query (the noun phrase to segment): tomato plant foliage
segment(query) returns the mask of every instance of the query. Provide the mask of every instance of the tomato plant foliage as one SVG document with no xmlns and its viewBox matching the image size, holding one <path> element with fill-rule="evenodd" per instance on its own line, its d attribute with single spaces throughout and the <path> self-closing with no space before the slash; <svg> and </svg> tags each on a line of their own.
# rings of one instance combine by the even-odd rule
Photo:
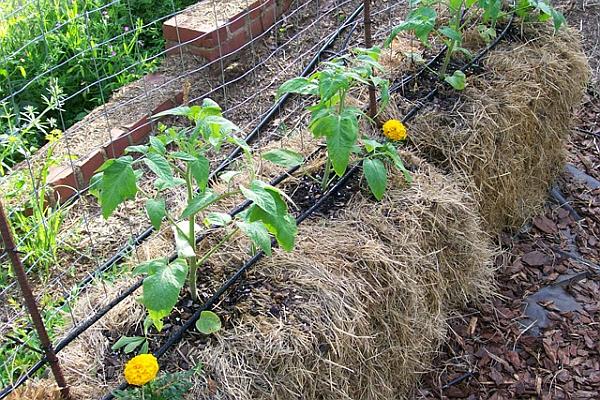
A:
<svg viewBox="0 0 600 400">
<path fill-rule="evenodd" d="M 169 315 L 179 299 L 180 292 L 187 282 L 193 300 L 197 300 L 197 270 L 221 247 L 238 234 L 245 235 L 255 247 L 271 255 L 272 237 L 286 252 L 293 249 L 297 232 L 296 221 L 290 214 L 284 195 L 280 190 L 255 178 L 253 159 L 247 144 L 238 137 L 239 129 L 230 121 L 223 117 L 221 109 L 214 101 L 207 99 L 199 106 L 178 107 L 156 115 L 156 117 L 167 115 L 185 116 L 193 123 L 189 128 L 161 127 L 159 134 L 150 138 L 149 144 L 129 147 L 125 156 L 105 162 L 99 169 L 92 182 L 105 219 L 110 217 L 121 203 L 140 196 L 144 198 L 144 210 L 153 227 L 158 230 L 166 223 L 173 229 L 178 258 L 173 262 L 163 259 L 154 259 L 139 265 L 133 270 L 134 275 L 143 276 L 143 294 L 140 301 L 148 310 L 149 321 L 160 331 L 163 326 L 163 319 Z M 211 167 L 208 154 L 220 151 L 225 143 L 241 147 L 245 156 L 240 170 L 221 175 L 227 184 L 227 188 L 218 191 L 210 187 Z M 216 203 L 230 196 L 241 196 L 253 203 L 248 209 L 234 217 L 214 210 Z M 297 165 L 303 161 L 302 156 L 288 150 L 282 149 L 268 153 L 263 156 L 283 165 Z M 200 251 L 195 239 L 202 229 L 221 232 L 221 240 L 204 252 Z M 214 332 L 220 324 L 215 323 L 216 314 L 205 310 L 196 325 L 201 332 Z M 175 207 L 169 203 L 167 193 L 178 188 L 183 188 L 186 194 L 186 201 L 180 213 L 176 214 Z M 248 181 L 232 185 L 233 178 L 247 176 Z M 140 183 L 152 181 L 153 191 Z"/>
</svg>

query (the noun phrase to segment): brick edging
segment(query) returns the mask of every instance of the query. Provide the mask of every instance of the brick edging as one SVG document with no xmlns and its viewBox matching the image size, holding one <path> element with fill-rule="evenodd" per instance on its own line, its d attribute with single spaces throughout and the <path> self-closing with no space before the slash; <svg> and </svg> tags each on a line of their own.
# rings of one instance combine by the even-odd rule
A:
<svg viewBox="0 0 600 400">
<path fill-rule="evenodd" d="M 172 98 L 168 99 L 155 108 L 150 115 L 144 116 L 129 125 L 118 128 L 111 128 L 110 133 L 111 140 L 107 141 L 87 155 L 67 164 L 63 164 L 50 168 L 47 183 L 52 189 L 53 196 L 49 199 L 49 203 L 56 204 L 63 203 L 87 187 L 96 170 L 108 159 L 117 158 L 123 155 L 125 150 L 128 146 L 143 143 L 147 140 L 155 125 L 159 119 L 151 119 L 152 115 L 181 105 L 183 101 L 183 91 Z"/>
<path fill-rule="evenodd" d="M 201 56 L 211 61 L 236 53 L 257 37 L 271 28 L 290 7 L 293 0 L 256 0 L 246 8 L 212 31 L 202 32 L 178 23 L 175 16 L 163 23 L 163 34 L 167 44 L 167 54 L 175 54 L 181 46 L 184 51 Z M 162 103 L 149 114 L 126 126 L 110 129 L 111 139 L 85 156 L 68 164 L 51 167 L 47 181 L 54 193 L 49 200 L 52 204 L 63 203 L 87 187 L 96 170 L 108 159 L 120 157 L 127 146 L 145 142 L 157 121 L 150 118 L 153 114 L 181 105 L 183 100 L 182 92 Z"/>
<path fill-rule="evenodd" d="M 179 50 L 203 57 L 210 61 L 225 57 L 237 52 L 274 25 L 277 21 L 291 6 L 292 0 L 256 0 L 245 9 L 229 19 L 223 24 L 211 31 L 206 32 L 198 30 L 184 21 L 178 20 L 176 15 L 163 23 L 163 35 L 166 42 L 167 54 L 177 54 Z M 198 7 L 197 4 L 191 7 Z M 180 14 L 185 14 L 185 10 Z"/>
</svg>

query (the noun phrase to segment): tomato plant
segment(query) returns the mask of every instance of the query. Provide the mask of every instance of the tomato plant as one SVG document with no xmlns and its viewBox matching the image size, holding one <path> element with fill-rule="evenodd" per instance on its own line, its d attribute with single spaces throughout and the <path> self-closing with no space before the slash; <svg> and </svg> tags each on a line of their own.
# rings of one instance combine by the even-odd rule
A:
<svg viewBox="0 0 600 400">
<path fill-rule="evenodd" d="M 289 213 L 284 194 L 278 189 L 256 178 L 250 147 L 236 135 L 240 131 L 232 122 L 223 117 L 221 108 L 212 100 L 206 99 L 201 106 L 187 106 L 175 108 L 156 115 L 160 117 L 166 115 L 184 116 L 194 124 L 188 128 L 162 128 L 159 135 L 151 137 L 148 144 L 128 147 L 125 156 L 107 161 L 100 167 L 92 183 L 101 205 L 103 217 L 108 218 L 121 203 L 141 195 L 145 200 L 145 211 L 154 228 L 158 231 L 165 222 L 173 229 L 178 258 L 170 264 L 166 258 L 150 260 L 139 265 L 133 271 L 134 275 L 144 276 L 142 302 L 148 311 L 149 318 L 158 330 L 162 329 L 164 317 L 168 316 L 177 302 L 181 290 L 187 281 L 191 298 L 197 300 L 197 271 L 210 257 L 238 233 L 245 234 L 254 246 L 271 255 L 271 234 L 285 251 L 293 250 L 297 232 L 296 221 Z M 241 147 L 245 155 L 242 168 L 249 180 L 235 188 L 231 183 L 232 173 L 223 173 L 220 178 L 227 182 L 227 187 L 218 193 L 209 186 L 211 167 L 207 156 L 210 151 L 218 152 L 225 142 Z M 253 203 L 247 210 L 233 218 L 228 214 L 210 210 L 212 206 L 229 196 L 241 195 Z M 183 186 L 186 194 L 185 208 L 179 215 L 175 215 L 167 203 L 166 192 Z M 221 240 L 201 254 L 195 240 L 201 229 L 222 232 Z M 216 331 L 221 323 L 214 313 L 208 311 L 203 313 L 197 324 L 199 330 L 208 333 Z M 153 181 L 153 193 L 143 189 L 140 183 L 145 174 Z M 147 168 L 133 168 L 139 165 Z M 141 156 L 134 159 L 133 154 Z"/>
<path fill-rule="evenodd" d="M 380 109 L 384 109 L 389 101 L 389 81 L 378 76 L 377 72 L 384 70 L 379 62 L 380 48 L 374 47 L 369 49 L 355 49 L 351 55 L 339 57 L 323 64 L 321 69 L 308 77 L 298 77 L 285 82 L 278 90 L 279 97 L 285 93 L 294 93 L 315 96 L 318 102 L 308 108 L 311 114 L 309 129 L 315 138 L 325 138 L 328 155 L 322 180 L 322 187 L 326 189 L 331 179 L 331 169 L 338 176 L 344 175 L 353 154 L 366 161 L 365 173 L 369 172 L 371 177 L 378 176 L 383 184 L 382 173 L 387 173 L 385 167 L 380 164 L 381 160 L 393 161 L 393 164 L 409 176 L 393 145 L 385 146 L 386 152 L 368 151 L 374 147 L 367 144 L 370 139 L 366 137 L 361 138 L 359 120 L 363 118 L 375 126 L 374 121 L 359 108 L 348 103 L 348 95 L 354 90 L 372 85 L 379 91 L 382 103 Z M 383 194 L 379 189 L 382 184 L 373 186 L 369 185 L 376 198 L 380 199 Z M 379 162 L 373 160 L 380 157 Z M 393 159 L 389 156 L 393 153 Z"/>
</svg>

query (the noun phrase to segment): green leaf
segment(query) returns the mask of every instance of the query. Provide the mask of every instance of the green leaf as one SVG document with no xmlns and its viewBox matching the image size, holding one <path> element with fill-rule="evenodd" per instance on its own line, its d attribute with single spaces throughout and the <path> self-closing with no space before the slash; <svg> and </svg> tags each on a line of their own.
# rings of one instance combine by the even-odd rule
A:
<svg viewBox="0 0 600 400">
<path fill-rule="evenodd" d="M 279 245 L 286 251 L 292 251 L 294 247 L 295 239 L 297 232 L 296 220 L 288 214 L 286 214 L 282 217 L 272 215 L 267 213 L 259 207 L 255 206 L 251 207 L 248 217 L 250 222 L 262 221 L 267 229 L 274 235 Z"/>
<path fill-rule="evenodd" d="M 193 155 L 189 153 L 182 151 L 177 151 L 175 152 L 170 152 L 168 155 L 173 158 L 178 159 L 185 161 L 195 161 L 196 157 Z"/>
<path fill-rule="evenodd" d="M 559 30 L 562 25 L 566 23 L 566 20 L 564 16 L 561 12 L 557 11 L 553 8 L 552 7 L 551 12 L 555 33 Z"/>
<path fill-rule="evenodd" d="M 183 179 L 174 177 L 172 169 L 169 163 L 165 157 L 156 153 L 148 153 L 144 161 L 151 171 L 155 173 L 159 178 L 154 182 L 154 186 L 160 191 L 181 185 L 185 183 Z"/>
<path fill-rule="evenodd" d="M 384 153 L 391 159 L 394 164 L 394 166 L 402 172 L 407 183 L 412 183 L 412 177 L 409 172 L 405 167 L 403 162 L 397 151 L 396 147 L 391 143 L 387 142 L 384 146 Z"/>
<path fill-rule="evenodd" d="M 377 76 L 374 76 L 371 78 L 374 85 L 380 90 L 381 96 L 381 106 L 379 112 L 383 111 L 388 105 L 390 101 L 389 80 L 381 78 Z"/>
<path fill-rule="evenodd" d="M 479 25 L 477 29 L 479 33 L 482 38 L 486 43 L 490 43 L 496 36 L 497 35 L 496 30 L 492 28 L 485 25 Z"/>
<path fill-rule="evenodd" d="M 119 338 L 119 339 L 111 348 L 111 350 L 116 351 L 122 348 L 132 344 L 136 344 L 135 345 L 134 349 L 138 346 L 144 341 L 145 341 L 145 337 L 135 336 L 130 337 L 126 336 L 123 336 Z M 125 353 L 129 353 L 134 350 L 128 351 L 125 348 Z"/>
<path fill-rule="evenodd" d="M 262 154 L 262 158 L 275 164 L 288 168 L 290 168 L 301 165 L 304 161 L 304 157 L 300 153 L 287 149 L 275 149 L 266 152 Z"/>
<path fill-rule="evenodd" d="M 439 29 L 440 33 L 448 38 L 453 41 L 460 44 L 462 41 L 462 37 L 461 33 L 452 28 L 448 26 L 444 26 Z"/>
<path fill-rule="evenodd" d="M 448 4 L 452 12 L 455 13 L 460 10 L 461 6 L 462 8 L 463 0 L 449 0 L 449 2 Z"/>
<path fill-rule="evenodd" d="M 145 206 L 146 212 L 149 218 L 154 229 L 159 230 L 163 219 L 166 215 L 166 203 L 163 198 L 155 199 L 150 198 L 146 202 Z"/>
<path fill-rule="evenodd" d="M 137 276 L 151 273 L 162 267 L 163 265 L 167 263 L 167 260 L 163 258 L 159 259 L 155 259 L 147 261 L 137 265 L 132 272 L 132 276 Z"/>
<path fill-rule="evenodd" d="M 501 0 L 479 0 L 479 5 L 484 11 L 482 19 L 484 23 L 495 23 L 500 15 L 502 7 Z"/>
<path fill-rule="evenodd" d="M 199 193 L 197 196 L 193 197 L 188 205 L 181 214 L 180 219 L 186 219 L 191 216 L 196 214 L 204 209 L 210 205 L 219 198 L 213 191 L 209 190 Z"/>
<path fill-rule="evenodd" d="M 245 235 L 259 248 L 264 251 L 265 254 L 269 256 L 272 254 L 271 245 L 271 240 L 268 230 L 261 221 L 257 221 L 249 223 L 247 222 L 239 221 L 235 223 Z"/>
<path fill-rule="evenodd" d="M 210 167 L 209 160 L 205 156 L 200 155 L 192 161 L 189 165 L 192 175 L 201 191 L 204 191 L 207 186 L 210 171 Z"/>
<path fill-rule="evenodd" d="M 158 320 L 169 314 L 177 302 L 179 294 L 185 283 L 188 272 L 188 266 L 185 260 L 178 259 L 169 264 L 166 262 L 156 265 L 156 267 L 148 271 L 148 275 L 143 282 L 143 293 L 141 302 L 150 312 L 151 318 Z"/>
<path fill-rule="evenodd" d="M 363 161 L 363 171 L 367 181 L 369 187 L 371 191 L 377 200 L 381 200 L 384 194 L 387 187 L 387 171 L 384 164 L 378 159 L 370 159 L 368 158 Z"/>
<path fill-rule="evenodd" d="M 461 71 L 460 70 L 456 70 L 451 76 L 447 76 L 443 79 L 448 83 L 455 89 L 460 91 L 465 89 L 466 83 L 466 78 L 465 74 Z"/>
<path fill-rule="evenodd" d="M 293 249 L 297 232 L 296 220 L 288 213 L 286 204 L 278 190 L 267 185 L 263 184 L 266 191 L 270 193 L 272 199 L 275 203 L 276 207 L 275 213 L 270 213 L 260 207 L 259 205 L 255 204 L 250 207 L 245 215 L 246 221 L 251 223 L 257 221 L 261 221 L 270 233 L 274 235 L 278 243 L 284 250 L 289 251 Z"/>
<path fill-rule="evenodd" d="M 305 77 L 298 77 L 289 80 L 282 84 L 279 88 L 277 92 L 277 98 L 280 98 L 283 94 L 287 93 L 308 94 L 314 95 L 318 95 L 318 86 Z"/>
<path fill-rule="evenodd" d="M 145 340 L 142 345 L 139 352 L 138 351 L 138 355 L 141 354 L 148 354 L 149 352 L 149 345 L 148 340 Z"/>
<path fill-rule="evenodd" d="M 218 177 L 226 183 L 229 184 L 235 176 L 241 175 L 239 174 L 242 172 L 238 171 L 227 171 L 223 173 Z"/>
<path fill-rule="evenodd" d="M 383 47 L 388 47 L 396 36 L 402 31 L 406 30 L 410 31 L 414 31 L 417 37 L 424 45 L 428 46 L 428 41 L 429 35 L 435 27 L 437 16 L 436 12 L 432 8 L 426 7 L 420 7 L 415 9 L 407 15 L 407 20 L 395 27 L 386 41 Z"/>
<path fill-rule="evenodd" d="M 127 355 L 128 354 L 132 352 L 143 343 L 147 340 L 143 337 L 139 337 L 138 340 L 130 343 L 125 346 L 124 351 Z"/>
<path fill-rule="evenodd" d="M 153 149 L 158 153 L 162 155 L 166 155 L 166 148 L 164 144 L 158 137 L 154 136 L 150 136 L 149 141 L 152 149 Z"/>
<path fill-rule="evenodd" d="M 362 141 L 363 144 L 368 153 L 372 153 L 375 149 L 383 147 L 383 144 L 380 143 L 375 140 L 374 140 L 367 138 L 363 138 Z"/>
<path fill-rule="evenodd" d="M 129 146 L 125 149 L 125 153 L 129 154 L 130 153 L 136 153 L 147 154 L 149 147 L 145 145 L 139 145 L 135 146 Z"/>
<path fill-rule="evenodd" d="M 349 87 L 349 83 L 343 74 L 336 73 L 332 71 L 328 70 L 321 71 L 319 82 L 319 93 L 322 101 L 327 101 L 340 92 L 340 91 L 345 90 Z"/>
<path fill-rule="evenodd" d="M 228 134 L 232 132 L 241 130 L 233 122 L 219 115 L 210 115 L 206 117 L 205 116 L 204 120 L 210 127 L 213 132 L 218 131 L 225 134 Z"/>
<path fill-rule="evenodd" d="M 174 116 L 185 116 L 189 117 L 193 119 L 194 112 L 193 108 L 192 108 L 188 106 L 180 106 L 153 115 L 153 119 L 161 118 L 161 117 L 173 115 Z"/>
<path fill-rule="evenodd" d="M 208 213 L 208 214 L 204 220 L 204 224 L 208 227 L 215 226 L 224 226 L 230 223 L 232 219 L 230 215 L 226 213 L 216 212 L 210 212 L 212 213 Z"/>
<path fill-rule="evenodd" d="M 211 311 L 202 311 L 199 318 L 196 322 L 196 327 L 198 331 L 206 335 L 209 335 L 217 332 L 221 330 L 222 324 L 221 326 L 221 321 L 218 315 Z"/>
<path fill-rule="evenodd" d="M 271 192 L 265 189 L 265 184 L 259 181 L 256 180 L 252 181 L 249 189 L 244 187 L 240 185 L 240 189 L 245 198 L 255 203 L 255 204 L 266 212 L 273 215 L 277 215 L 278 211 L 276 201 L 273 196 Z"/>
<path fill-rule="evenodd" d="M 332 114 L 331 112 L 318 119 L 311 124 L 310 129 L 317 137 L 322 136 L 326 136 L 328 155 L 332 162 L 335 171 L 338 176 L 342 176 L 344 174 L 348 164 L 351 151 L 357 140 L 358 136 L 358 120 L 356 114 L 347 108 L 342 115 Z"/>
<path fill-rule="evenodd" d="M 131 157 L 122 157 L 118 159 L 107 160 L 100 168 L 99 171 L 102 172 L 102 176 L 99 189 L 100 193 L 100 202 L 102 210 L 102 216 L 106 219 L 112 214 L 119 204 L 129 199 L 134 199 L 138 191 L 135 174 L 131 164 L 133 160 Z"/>
</svg>

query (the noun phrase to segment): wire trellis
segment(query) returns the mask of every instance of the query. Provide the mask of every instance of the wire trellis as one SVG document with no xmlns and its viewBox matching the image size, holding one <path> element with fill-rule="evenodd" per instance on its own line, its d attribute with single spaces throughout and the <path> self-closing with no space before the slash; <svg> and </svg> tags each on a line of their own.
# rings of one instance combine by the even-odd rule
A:
<svg viewBox="0 0 600 400">
<path fill-rule="evenodd" d="M 210 97 L 222 103 L 225 115 L 249 132 L 244 139 L 253 146 L 273 132 L 273 120 L 280 115 L 298 114 L 304 105 L 304 101 L 285 95 L 273 102 L 271 92 L 289 77 L 311 74 L 321 61 L 344 54 L 352 43 L 364 43 L 358 33 L 364 28 L 360 18 L 364 6 L 361 0 L 343 0 L 327 4 L 318 0 L 297 1 L 268 29 L 254 36 L 233 54 L 222 55 L 213 61 L 195 61 L 190 68 L 189 54 L 183 53 L 198 37 L 148 56 L 109 74 L 103 76 L 95 63 L 96 80 L 66 94 L 63 101 L 69 102 L 97 86 L 103 103 L 83 121 L 89 125 L 103 121 L 102 142 L 85 154 L 76 154 L 73 130 L 82 126 L 67 127 L 64 109 L 57 109 L 58 124 L 64 133 L 60 143 L 68 159 L 54 170 L 56 174 L 78 167 L 74 155 L 83 160 L 107 141 L 111 143 L 111 116 L 137 106 L 142 107 L 144 116 L 152 114 L 151 98 L 191 80 L 202 83 L 183 102 L 194 103 Z M 101 284 L 106 273 L 133 255 L 142 243 L 156 233 L 153 228 L 132 220 L 133 216 L 125 215 L 108 222 L 101 221 L 98 207 L 88 193 L 91 187 L 87 184 L 72 188 L 76 194 L 60 206 L 72 228 L 62 233 L 54 246 L 37 254 L 37 259 L 30 262 L 33 256 L 22 257 L 27 263 L 26 273 L 35 287 L 35 298 L 47 320 L 66 318 L 72 329 L 58 341 L 51 326 L 49 330 L 57 354 L 141 286 L 140 279 L 83 321 L 78 321 L 69 310 L 79 294 L 92 284 Z M 7 354 L 0 363 L 0 370 L 9 375 L 0 392 L 1 400 L 47 365 L 48 361 L 23 308 L 9 303 L 18 298 L 14 280 L 0 287 L 0 300 L 6 305 L 0 320 L 0 355 Z M 144 64 L 168 57 L 178 60 L 179 67 L 160 83 L 150 88 L 146 77 L 138 81 L 138 94 L 124 100 L 111 103 L 111 96 L 102 84 L 124 75 Z M 120 32 L 96 44 L 88 37 L 88 48 L 63 60 L 16 88 L 7 76 L 7 83 L 11 90 L 2 100 L 17 106 L 16 98 L 34 85 L 66 66 L 77 63 L 79 59 L 135 33 Z M 263 255 L 259 252 L 249 260 L 215 292 L 211 298 L 163 344 L 155 355 L 162 356 L 192 326 L 202 310 L 208 309 L 236 283 Z M 3 58 L 3 65 L 37 43 L 46 41 L 48 34 L 59 32 L 80 20 L 88 24 L 92 15 L 99 14 L 122 1 L 116 0 L 76 15 L 31 39 Z M 373 1 L 370 19 L 383 21 L 373 33 L 375 41 L 386 35 L 395 18 L 400 19 L 406 11 L 405 3 Z M 316 202 L 297 216 L 297 223 L 301 222 L 321 207 L 333 193 L 339 192 L 358 167 L 354 165 Z M 37 228 L 47 231 L 53 215 L 43 215 L 34 230 L 17 235 L 16 248 L 20 249 L 35 238 Z M 36 276 L 45 257 L 52 255 L 56 248 L 71 248 L 52 267 L 45 280 Z M 226 156 L 220 158 L 211 178 L 229 168 L 240 157 L 241 147 L 232 147 Z M 32 183 L 38 179 L 35 170 L 41 159 L 28 154 L 20 165 L 25 166 L 21 169 Z M 439 61 L 443 52 L 437 55 L 421 70 L 394 83 L 392 90 L 398 90 L 427 71 L 427 67 Z M 178 15 L 182 11 L 173 7 L 170 12 L 154 20 L 145 22 L 137 29 L 143 29 L 174 18 L 179 35 Z M 36 2 L 32 0 L 5 14 L 0 14 L 3 21 L 8 21 Z M 23 353 L 28 353 L 28 365 L 18 367 L 24 373 L 15 378 L 11 372 Z M 255 90 L 242 96 L 233 92 L 240 85 L 248 86 L 248 81 L 254 81 Z M 230 76 L 230 68 L 241 58 L 247 65 L 240 74 Z M 301 167 L 293 167 L 270 182 L 276 186 Z M 505 31 L 462 70 L 469 68 L 500 40 Z M 217 26 L 217 0 L 204 0 L 203 5 L 213 12 Z M 233 216 L 247 208 L 250 203 L 246 201 L 229 212 Z M 405 116 L 406 121 L 412 118 L 424 103 L 419 103 Z M 31 197 L 40 196 L 41 188 L 32 184 Z M 290 26 L 289 21 L 293 22 L 281 41 L 281 28 Z M 9 208 L 9 219 L 22 210 Z M 437 94 L 433 90 L 422 101 L 429 101 Z M 156 128 L 156 123 L 148 119 L 143 124 Z M 0 260 L 6 269 L 6 254 L 2 253 Z M 236 120 L 237 115 L 245 112 L 250 115 Z M 111 229 L 111 224 L 121 224 L 121 229 Z M 13 333 L 15 325 L 19 327 L 20 335 Z M 345 17 L 342 22 L 337 19 L 341 12 Z M 116 236 L 107 243 L 106 238 L 112 235 Z M 298 61 L 309 59 L 305 65 Z"/>
</svg>

